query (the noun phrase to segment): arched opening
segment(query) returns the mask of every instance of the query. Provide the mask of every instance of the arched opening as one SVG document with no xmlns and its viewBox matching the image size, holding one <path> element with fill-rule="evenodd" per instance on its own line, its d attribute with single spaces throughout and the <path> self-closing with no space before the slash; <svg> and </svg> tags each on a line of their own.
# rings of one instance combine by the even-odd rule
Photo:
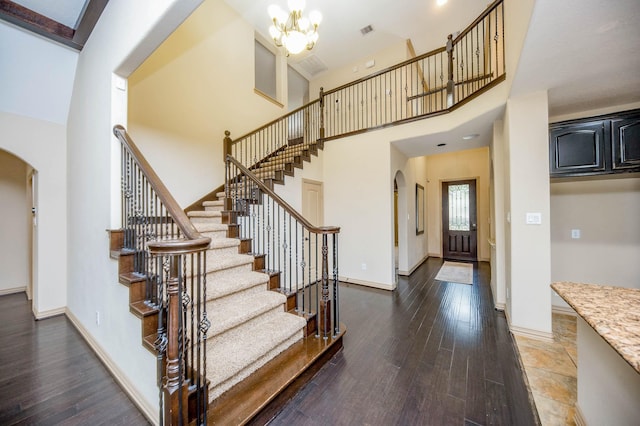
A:
<svg viewBox="0 0 640 426">
<path fill-rule="evenodd" d="M 393 217 L 394 241 L 393 251 L 394 261 L 394 276 L 397 283 L 398 274 L 399 270 L 406 270 L 407 268 L 407 207 L 407 194 L 405 177 L 401 171 L 397 171 L 394 178 L 394 186 L 393 197 L 394 213 Z"/>
<path fill-rule="evenodd" d="M 34 207 L 35 173 L 33 168 L 20 158 L 6 151 L 0 149 L 0 198 L 2 202 L 0 206 L 0 252 L 0 295 L 25 292 L 28 298 L 32 299 L 34 275 L 34 261 L 33 250 L 36 232 L 35 225 L 35 217 L 31 212 Z"/>
</svg>

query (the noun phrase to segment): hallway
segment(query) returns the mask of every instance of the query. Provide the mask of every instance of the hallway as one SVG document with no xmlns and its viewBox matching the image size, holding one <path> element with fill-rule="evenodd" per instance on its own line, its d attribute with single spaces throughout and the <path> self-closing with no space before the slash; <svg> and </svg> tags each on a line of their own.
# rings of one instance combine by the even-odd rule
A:
<svg viewBox="0 0 640 426">
<path fill-rule="evenodd" d="M 400 277 L 397 290 L 393 293 L 347 284 L 340 285 L 341 321 L 347 325 L 343 349 L 284 409 L 271 424 L 276 425 L 502 425 L 531 425 L 536 423 L 504 314 L 493 310 L 489 284 L 489 264 L 481 263 L 474 267 L 474 285 L 445 283 L 433 280 L 442 264 L 442 259 L 430 258 L 409 277 Z"/>
</svg>

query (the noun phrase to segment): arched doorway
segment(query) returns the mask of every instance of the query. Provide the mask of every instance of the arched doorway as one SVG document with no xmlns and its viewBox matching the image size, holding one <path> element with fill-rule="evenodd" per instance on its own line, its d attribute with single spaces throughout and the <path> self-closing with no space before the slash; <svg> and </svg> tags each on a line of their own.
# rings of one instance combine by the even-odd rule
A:
<svg viewBox="0 0 640 426">
<path fill-rule="evenodd" d="M 406 179 L 401 171 L 397 171 L 394 177 L 393 203 L 394 207 L 393 223 L 394 235 L 393 257 L 394 261 L 394 274 L 396 281 L 400 270 L 407 270 L 407 252 L 407 194 Z"/>
<path fill-rule="evenodd" d="M 20 158 L 6 151 L 0 149 L 0 198 L 2 202 L 0 206 L 0 251 L 0 295 L 22 292 L 26 292 L 28 298 L 31 300 L 33 280 L 33 236 L 35 232 L 31 215 L 34 183 L 34 171 L 32 167 Z"/>
</svg>

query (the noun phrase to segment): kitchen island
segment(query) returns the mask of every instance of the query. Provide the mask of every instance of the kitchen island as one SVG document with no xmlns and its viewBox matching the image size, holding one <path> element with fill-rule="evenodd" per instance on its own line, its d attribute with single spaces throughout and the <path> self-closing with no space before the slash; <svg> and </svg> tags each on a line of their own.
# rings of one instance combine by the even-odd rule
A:
<svg viewBox="0 0 640 426">
<path fill-rule="evenodd" d="M 640 418 L 640 290 L 636 289 L 567 282 L 556 282 L 550 286 L 578 313 L 578 342 L 578 374 L 577 378 L 578 392 L 576 407 L 576 423 L 590 425 L 637 425 Z"/>
</svg>

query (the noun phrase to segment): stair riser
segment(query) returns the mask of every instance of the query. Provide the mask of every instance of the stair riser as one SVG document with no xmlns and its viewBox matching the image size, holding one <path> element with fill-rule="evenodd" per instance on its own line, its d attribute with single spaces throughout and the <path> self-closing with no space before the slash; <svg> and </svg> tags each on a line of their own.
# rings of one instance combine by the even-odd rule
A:
<svg viewBox="0 0 640 426">
<path fill-rule="evenodd" d="M 206 251 L 206 259 L 207 265 L 212 265 L 221 257 L 228 257 L 239 253 L 239 245 L 235 245 L 237 246 L 233 246 L 221 248 L 211 248 Z"/>
<path fill-rule="evenodd" d="M 252 263 L 243 264 L 225 269 L 214 271 L 208 272 L 206 276 L 208 283 L 215 283 L 215 280 L 224 277 L 228 277 L 240 272 L 252 271 Z"/>
<path fill-rule="evenodd" d="M 227 230 L 221 230 L 219 231 L 215 231 L 201 232 L 201 234 L 205 237 L 211 238 L 212 240 L 215 239 L 220 239 L 227 238 Z"/>
<path fill-rule="evenodd" d="M 252 373 L 265 364 L 271 359 L 288 348 L 302 338 L 303 331 L 300 331 L 291 336 L 277 346 L 262 357 L 240 371 L 231 377 L 223 381 L 214 382 L 212 377 L 207 377 L 212 381 L 210 386 L 209 401 L 212 401 L 227 390 L 247 377 Z M 207 371 L 215 371 L 216 365 L 214 360 L 219 354 L 211 353 L 208 349 L 207 358 Z M 210 349 L 214 344 L 209 346 Z"/>
<path fill-rule="evenodd" d="M 206 206 L 204 207 L 205 211 L 223 211 L 224 207 L 222 206 Z"/>
<path fill-rule="evenodd" d="M 197 224 L 208 224 L 213 223 L 218 224 L 222 224 L 222 217 L 218 216 L 220 217 L 190 217 L 191 222 L 195 225 L 197 230 Z"/>
<path fill-rule="evenodd" d="M 235 303 L 239 304 L 247 297 L 253 295 L 257 293 L 264 292 L 267 285 L 265 281 L 264 283 L 258 283 L 250 287 L 240 289 L 231 293 L 227 293 L 223 295 L 218 294 L 214 294 L 212 291 L 208 291 L 207 298 L 208 301 L 217 301 L 227 303 Z"/>
<path fill-rule="evenodd" d="M 237 327 L 251 327 L 263 323 L 268 319 L 284 311 L 284 305 L 279 305 L 263 309 L 262 311 L 255 312 L 255 316 L 236 323 L 228 322 L 225 325 L 224 329 L 212 326 L 207 336 L 214 345 L 215 343 L 215 338 L 227 331 Z M 211 312 L 215 312 L 215 308 L 216 302 L 207 302 L 207 309 Z M 212 322 L 216 320 L 215 316 L 212 315 L 210 318 Z"/>
</svg>

